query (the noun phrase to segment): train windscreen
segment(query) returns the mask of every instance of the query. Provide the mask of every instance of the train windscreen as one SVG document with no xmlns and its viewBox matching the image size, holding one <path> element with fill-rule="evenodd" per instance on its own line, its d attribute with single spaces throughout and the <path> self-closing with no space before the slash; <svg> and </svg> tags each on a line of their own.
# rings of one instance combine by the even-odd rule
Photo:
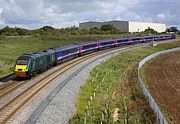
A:
<svg viewBox="0 0 180 124">
<path fill-rule="evenodd" d="M 27 65 L 28 64 L 28 60 L 17 60 L 16 64 L 19 65 Z"/>
</svg>

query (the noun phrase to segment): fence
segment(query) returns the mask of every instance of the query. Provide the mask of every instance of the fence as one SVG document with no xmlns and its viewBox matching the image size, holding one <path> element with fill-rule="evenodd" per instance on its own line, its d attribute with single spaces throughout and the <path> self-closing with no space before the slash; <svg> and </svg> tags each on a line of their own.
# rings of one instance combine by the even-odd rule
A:
<svg viewBox="0 0 180 124">
<path fill-rule="evenodd" d="M 143 93 L 147 99 L 151 107 L 156 114 L 158 120 L 160 124 L 168 124 L 165 118 L 162 114 L 159 108 L 154 100 L 150 94 L 147 90 L 144 85 L 144 83 L 141 78 L 140 71 L 141 68 L 145 63 L 146 62 L 151 59 L 161 54 L 167 53 L 180 50 L 180 47 L 176 48 L 175 48 L 167 50 L 160 51 L 149 56 L 145 58 L 141 61 L 139 62 L 138 71 L 138 79 Z"/>
</svg>

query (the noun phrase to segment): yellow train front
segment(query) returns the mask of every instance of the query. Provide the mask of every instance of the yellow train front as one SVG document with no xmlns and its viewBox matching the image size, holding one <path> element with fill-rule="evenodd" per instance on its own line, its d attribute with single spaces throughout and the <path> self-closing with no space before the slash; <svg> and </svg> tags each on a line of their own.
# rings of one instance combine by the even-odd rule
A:
<svg viewBox="0 0 180 124">
<path fill-rule="evenodd" d="M 28 55 L 23 55 L 17 58 L 19 59 L 16 60 L 15 69 L 14 67 L 14 72 L 17 77 L 28 77 L 29 75 L 28 76 L 29 72 L 28 74 L 29 57 Z"/>
<path fill-rule="evenodd" d="M 55 51 L 53 49 L 50 49 L 46 50 L 35 53 L 24 54 L 17 58 L 16 63 L 14 70 L 14 72 L 17 78 L 18 77 L 29 77 L 34 76 L 39 73 L 46 70 L 51 67 L 55 65 L 56 63 L 55 55 Z"/>
</svg>

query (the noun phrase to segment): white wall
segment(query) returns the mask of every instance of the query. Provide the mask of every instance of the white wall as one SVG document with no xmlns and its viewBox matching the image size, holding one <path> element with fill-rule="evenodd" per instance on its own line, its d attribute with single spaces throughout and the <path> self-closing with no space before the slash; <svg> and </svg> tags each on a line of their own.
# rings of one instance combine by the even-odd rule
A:
<svg viewBox="0 0 180 124">
<path fill-rule="evenodd" d="M 155 23 L 151 23 L 137 22 L 129 22 L 129 32 L 139 32 L 143 31 L 149 27 L 153 29 L 158 32 L 165 32 L 167 27 L 166 28 L 166 24 Z"/>
</svg>

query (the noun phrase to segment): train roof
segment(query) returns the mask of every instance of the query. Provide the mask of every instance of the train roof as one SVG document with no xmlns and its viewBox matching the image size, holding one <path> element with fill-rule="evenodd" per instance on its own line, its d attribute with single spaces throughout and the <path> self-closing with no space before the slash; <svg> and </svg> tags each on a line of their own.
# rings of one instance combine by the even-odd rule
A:
<svg viewBox="0 0 180 124">
<path fill-rule="evenodd" d="M 29 53 L 25 53 L 23 54 L 16 59 L 27 59 L 31 58 L 31 54 Z"/>
<path fill-rule="evenodd" d="M 41 56 L 46 55 L 50 53 L 53 53 L 53 49 L 48 49 L 43 51 L 30 53 L 25 53 L 18 57 L 18 59 L 25 59 L 36 58 Z"/>
</svg>

